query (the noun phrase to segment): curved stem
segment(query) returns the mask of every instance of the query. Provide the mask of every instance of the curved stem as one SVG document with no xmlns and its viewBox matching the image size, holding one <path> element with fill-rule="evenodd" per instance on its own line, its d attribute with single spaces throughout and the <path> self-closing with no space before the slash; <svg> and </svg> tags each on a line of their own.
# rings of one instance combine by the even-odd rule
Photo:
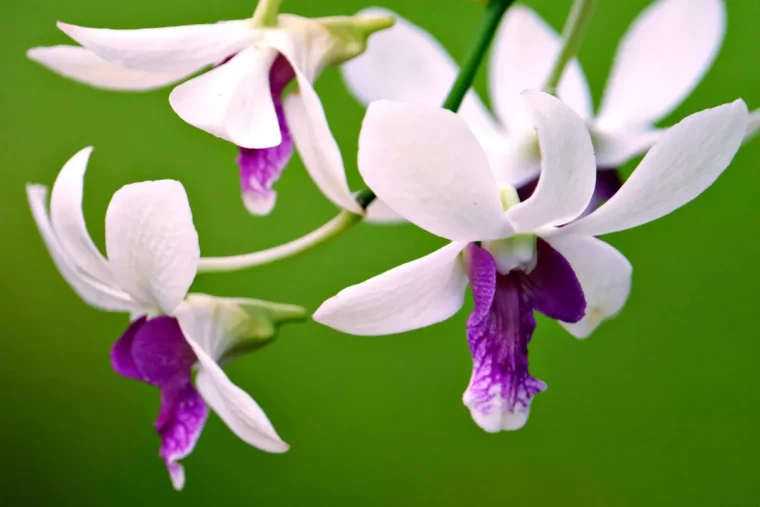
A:
<svg viewBox="0 0 760 507">
<path fill-rule="evenodd" d="M 575 0 L 568 18 L 563 29 L 561 50 L 556 59 L 553 66 L 544 88 L 549 93 L 555 94 L 557 88 L 567 65 L 576 55 L 579 49 L 588 26 L 597 0 Z"/>
<path fill-rule="evenodd" d="M 321 243 L 343 232 L 361 220 L 361 216 L 345 211 L 343 211 L 331 220 L 317 229 L 298 239 L 266 250 L 241 255 L 225 257 L 216 257 L 200 258 L 198 273 L 223 272 L 234 271 L 250 267 L 263 265 L 295 255 Z"/>
<path fill-rule="evenodd" d="M 300 238 L 285 244 L 269 249 L 252 253 L 228 257 L 202 258 L 199 264 L 198 273 L 221 272 L 233 271 L 266 264 L 293 256 L 344 232 L 362 220 L 363 216 L 343 211 L 339 215 L 319 228 Z M 456 79 L 442 107 L 453 111 L 457 111 L 469 90 L 504 14 L 515 0 L 490 0 L 476 43 Z M 364 210 L 376 199 L 376 195 L 368 187 L 357 193 L 357 201 Z M 282 0 L 269 0 L 272 5 L 279 5 Z M 261 0 L 264 5 L 267 0 Z"/>
</svg>

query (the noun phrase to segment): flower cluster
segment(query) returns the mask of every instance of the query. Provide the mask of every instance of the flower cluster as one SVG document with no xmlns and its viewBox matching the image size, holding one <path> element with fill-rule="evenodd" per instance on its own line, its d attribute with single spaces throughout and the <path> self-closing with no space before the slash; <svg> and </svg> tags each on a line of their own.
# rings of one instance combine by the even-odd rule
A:
<svg viewBox="0 0 760 507">
<path fill-rule="evenodd" d="M 388 11 L 372 8 L 353 16 L 309 19 L 278 12 L 281 0 L 261 0 L 251 18 L 204 25 L 128 30 L 92 29 L 59 22 L 58 27 L 79 44 L 32 48 L 27 56 L 64 77 L 109 90 L 144 91 L 180 83 L 169 94 L 170 107 L 186 122 L 237 146 L 243 204 L 252 215 L 267 215 L 277 203 L 274 186 L 296 150 L 319 190 L 342 211 L 334 220 L 309 235 L 270 250 L 226 258 L 202 258 L 188 199 L 181 182 L 165 180 L 129 184 L 114 193 L 105 217 L 106 257 L 89 237 L 82 211 L 84 176 L 91 148 L 80 151 L 63 166 L 50 192 L 36 183 L 27 186 L 28 201 L 41 236 L 63 278 L 87 304 L 102 310 L 128 313 L 130 322 L 110 353 L 115 373 L 159 388 L 160 410 L 155 426 L 161 438 L 160 453 L 176 489 L 184 487 L 184 470 L 178 462 L 192 451 L 211 408 L 242 441 L 275 454 L 289 450 L 255 400 L 231 382 L 220 366 L 273 340 L 281 324 L 304 320 L 308 314 L 303 307 L 188 292 L 197 273 L 247 268 L 298 254 L 362 221 L 407 221 L 451 242 L 441 249 L 337 293 L 313 312 L 314 321 L 354 335 L 383 335 L 413 330 L 446 320 L 462 309 L 468 284 L 475 304 L 465 327 L 474 367 L 463 400 L 478 425 L 488 432 L 519 429 L 526 423 L 533 398 L 547 386 L 529 372 L 528 349 L 536 327 L 535 310 L 561 323 L 573 337 L 584 338 L 622 309 L 631 290 L 632 266 L 620 252 L 597 237 L 654 221 L 695 199 L 716 180 L 760 124 L 760 113 L 749 113 L 742 99 L 693 114 L 670 128 L 654 126 L 689 94 L 715 61 L 726 29 L 723 0 L 656 0 L 638 16 L 620 43 L 598 114 L 593 114 L 587 81 L 573 54 L 594 1 L 577 0 L 562 39 L 527 6 L 511 7 L 511 0 L 490 0 L 482 40 L 462 72 L 431 34 Z M 368 107 L 358 138 L 358 169 L 369 188 L 356 192 L 349 190 L 343 159 L 312 83 L 327 66 L 340 66 L 348 89 Z M 495 118 L 469 88 L 474 74 L 495 31 L 488 76 Z M 643 154 L 643 159 L 625 182 L 618 167 Z"/>
</svg>

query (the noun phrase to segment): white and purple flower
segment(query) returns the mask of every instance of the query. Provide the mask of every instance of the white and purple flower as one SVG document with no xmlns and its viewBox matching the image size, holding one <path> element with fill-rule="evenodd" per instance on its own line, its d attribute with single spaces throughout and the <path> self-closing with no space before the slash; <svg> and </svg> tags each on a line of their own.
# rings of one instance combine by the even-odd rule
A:
<svg viewBox="0 0 760 507">
<path fill-rule="evenodd" d="M 28 52 L 29 58 L 64 76 L 99 88 L 136 91 L 158 88 L 183 80 L 206 68 L 210 70 L 177 86 L 170 95 L 170 104 L 177 114 L 188 123 L 237 145 L 243 198 L 248 210 L 257 215 L 269 214 L 275 204 L 276 193 L 272 188 L 290 159 L 295 144 L 307 169 L 322 192 L 338 206 L 358 214 L 363 212 L 348 189 L 345 172 L 321 172 L 332 165 L 319 163 L 338 149 L 330 134 L 323 108 L 312 84 L 326 66 L 341 63 L 361 53 L 370 34 L 393 25 L 393 18 L 382 15 L 309 19 L 287 14 L 273 15 L 272 25 L 263 23 L 259 17 L 201 25 L 130 30 L 94 29 L 59 23 L 59 28 L 83 46 L 35 47 Z M 283 98 L 284 90 L 293 80 L 297 88 Z"/>
<path fill-rule="evenodd" d="M 498 172 L 463 117 L 428 105 L 386 101 L 371 103 L 364 121 L 359 141 L 359 169 L 366 182 L 391 209 L 419 227 L 452 241 L 438 251 L 344 290 L 328 300 L 314 313 L 314 320 L 339 330 L 358 335 L 382 335 L 412 330 L 446 320 L 461 309 L 468 282 L 476 305 L 467 323 L 467 335 L 473 358 L 473 374 L 463 399 L 478 424 L 488 432 L 520 428 L 526 422 L 532 398 L 546 387 L 528 371 L 528 347 L 535 325 L 533 310 L 558 320 L 574 337 L 586 337 L 604 320 L 620 312 L 630 291 L 632 267 L 623 255 L 596 236 L 635 227 L 661 217 L 691 201 L 712 184 L 726 168 L 741 145 L 748 123 L 747 107 L 741 100 L 692 115 L 664 133 L 621 189 L 597 210 L 580 219 L 594 193 L 597 170 L 592 143 L 584 119 L 557 99 L 539 91 L 523 92 L 540 147 L 541 176 L 533 194 L 522 203 L 514 187 L 498 183 Z"/>
<path fill-rule="evenodd" d="M 261 409 L 252 398 L 230 381 L 218 365 L 273 338 L 279 323 L 303 318 L 305 314 L 302 308 L 247 299 L 218 298 L 199 294 L 186 294 L 196 274 L 200 253 L 198 240 L 185 190 L 179 182 L 168 180 L 137 183 L 125 186 L 114 194 L 106 214 L 106 259 L 88 235 L 82 212 L 83 181 L 91 147 L 75 155 L 62 169 L 52 189 L 48 210 L 46 186 L 28 185 L 27 192 L 32 212 L 43 239 L 57 267 L 66 281 L 86 303 L 103 310 L 130 313 L 131 323 L 111 351 L 112 366 L 118 374 L 156 386 L 161 392 L 160 412 L 155 426 L 161 438 L 160 456 L 165 462 L 175 488 L 182 489 L 184 482 L 184 471 L 178 461 L 190 453 L 201 433 L 209 405 L 241 440 L 266 451 L 276 453 L 288 450 Z M 198 372 L 193 383 L 192 371 L 196 366 Z"/>
<path fill-rule="evenodd" d="M 687 97 L 710 68 L 722 44 L 726 23 L 725 7 L 722 0 L 658 0 L 647 7 L 633 22 L 618 47 L 599 112 L 594 116 L 588 84 L 577 59 L 569 64 L 558 86 L 557 95 L 584 119 L 591 133 L 598 170 L 596 191 L 587 211 L 594 209 L 617 191 L 623 182 L 616 168 L 647 151 L 666 131 L 654 126 Z M 541 89 L 545 84 L 561 46 L 560 36 L 530 8 L 518 4 L 507 12 L 495 40 L 489 68 L 489 89 L 497 120 L 492 116 L 474 92 L 470 92 L 459 110 L 482 145 L 489 158 L 498 182 L 514 186 L 524 201 L 535 188 L 539 170 L 539 152 L 531 120 L 522 107 L 520 93 L 527 89 Z M 399 17 L 394 27 L 373 37 L 365 53 L 341 67 L 348 87 L 364 104 L 385 98 L 440 106 L 457 73 L 457 66 L 442 46 L 425 30 Z M 752 135 L 760 124 L 760 111 L 756 111 L 748 135 Z M 381 9 L 369 9 L 361 13 L 394 14 Z"/>
</svg>

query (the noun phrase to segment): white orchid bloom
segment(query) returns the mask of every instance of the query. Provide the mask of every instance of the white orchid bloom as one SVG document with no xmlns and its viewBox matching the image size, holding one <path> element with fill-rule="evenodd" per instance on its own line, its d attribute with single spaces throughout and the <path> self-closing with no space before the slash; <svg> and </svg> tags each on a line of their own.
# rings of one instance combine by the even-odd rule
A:
<svg viewBox="0 0 760 507">
<path fill-rule="evenodd" d="M 253 343 L 271 338 L 279 321 L 303 317 L 303 310 L 289 305 L 278 305 L 243 299 L 226 299 L 186 294 L 195 276 L 200 256 L 198 239 L 185 190 L 179 182 L 170 180 L 143 182 L 125 186 L 114 194 L 106 214 L 106 259 L 89 236 L 82 213 L 83 180 L 91 148 L 86 148 L 69 160 L 60 172 L 52 191 L 48 212 L 46 186 L 28 185 L 27 192 L 33 216 L 54 262 L 68 284 L 90 305 L 103 310 L 130 313 L 133 321 L 112 349 L 112 366 L 120 375 L 152 384 L 161 390 L 161 410 L 155 426 L 162 439 L 160 455 L 165 461 L 175 488 L 181 489 L 184 483 L 184 470 L 178 462 L 192 451 L 205 422 L 208 404 L 244 442 L 269 452 L 285 452 L 289 447 L 279 437 L 264 413 L 252 398 L 230 381 L 218 364 Z M 195 365 L 199 369 L 193 386 L 191 370 Z"/>
<path fill-rule="evenodd" d="M 281 13 L 273 26 L 264 26 L 255 18 L 220 22 L 215 24 L 129 30 L 87 28 L 58 22 L 59 28 L 83 46 L 40 47 L 29 50 L 28 57 L 64 76 L 96 87 L 114 90 L 142 91 L 169 85 L 185 79 L 207 67 L 212 69 L 177 86 L 169 97 L 172 108 L 185 122 L 238 145 L 243 199 L 250 213 L 261 215 L 270 213 L 277 199 L 273 187 L 290 159 L 294 142 L 311 176 L 324 195 L 339 207 L 361 214 L 361 209 L 348 189 L 345 172 L 329 172 L 334 166 L 319 163 L 321 158 L 329 158 L 337 148 L 330 134 L 321 102 L 312 85 L 325 66 L 340 63 L 362 52 L 371 33 L 392 25 L 393 17 L 374 15 L 309 19 Z M 282 99 L 284 88 L 295 78 L 297 89 Z"/>
<path fill-rule="evenodd" d="M 576 59 L 568 65 L 557 90 L 558 96 L 584 119 L 592 135 L 598 170 L 596 192 L 590 206 L 591 210 L 615 193 L 622 183 L 616 168 L 650 148 L 665 132 L 654 126 L 688 96 L 712 65 L 723 40 L 726 22 L 725 7 L 722 0 L 660 0 L 654 2 L 637 17 L 620 43 L 598 114 L 594 115 L 588 84 Z M 562 44 L 560 38 L 535 12 L 518 4 L 508 10 L 496 37 L 489 67 L 489 89 L 498 121 L 494 119 L 474 92 L 470 92 L 459 112 L 466 120 L 487 153 L 498 182 L 515 186 L 523 200 L 534 190 L 539 170 L 539 155 L 535 132 L 520 100 L 520 93 L 527 89 L 542 89 Z M 347 87 L 363 102 L 385 99 L 440 105 L 457 73 L 456 64 L 441 45 L 427 32 L 400 17 L 393 28 L 377 35 L 370 41 L 366 53 L 342 66 Z M 381 9 L 369 9 L 361 13 L 393 14 Z M 760 125 L 760 111 L 752 115 Z M 751 135 L 758 127 L 754 124 L 747 133 Z"/>
<path fill-rule="evenodd" d="M 691 201 L 712 184 L 730 162 L 742 142 L 749 117 L 742 100 L 692 115 L 665 133 L 618 192 L 595 212 L 576 220 L 585 210 L 594 190 L 596 170 L 592 143 L 583 119 L 556 98 L 538 91 L 525 91 L 532 126 L 536 127 L 541 156 L 541 177 L 533 196 L 521 203 L 514 188 L 497 183 L 485 152 L 462 116 L 427 105 L 385 101 L 370 104 L 360 136 L 359 169 L 366 182 L 390 208 L 423 229 L 452 241 L 440 250 L 344 290 L 328 300 L 314 313 L 314 320 L 341 331 L 359 335 L 382 335 L 412 330 L 446 320 L 461 309 L 468 282 L 476 304 L 468 322 L 468 339 L 474 362 L 472 379 L 463 399 L 477 423 L 488 432 L 520 428 L 527 420 L 531 399 L 546 386 L 528 373 L 527 347 L 534 327 L 533 309 L 559 321 L 576 337 L 586 337 L 604 320 L 620 312 L 630 292 L 632 267 L 622 254 L 594 236 L 635 227 L 661 217 Z"/>
</svg>

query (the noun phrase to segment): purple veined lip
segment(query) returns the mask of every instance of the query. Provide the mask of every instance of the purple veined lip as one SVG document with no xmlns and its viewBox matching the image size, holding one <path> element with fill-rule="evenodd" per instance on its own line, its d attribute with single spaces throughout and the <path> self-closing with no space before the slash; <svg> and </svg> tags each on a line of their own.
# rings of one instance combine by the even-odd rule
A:
<svg viewBox="0 0 760 507">
<path fill-rule="evenodd" d="M 474 419 L 485 430 L 491 432 L 518 429 L 527 421 L 533 396 L 546 389 L 546 384 L 529 373 L 528 347 L 536 325 L 533 312 L 537 310 L 552 318 L 566 322 L 577 322 L 583 317 L 586 304 L 582 289 L 572 268 L 566 259 L 546 242 L 538 237 L 536 245 L 537 262 L 530 272 L 514 270 L 506 274 L 499 273 L 492 255 L 486 250 L 474 244 L 468 246 L 468 274 L 475 305 L 467 323 L 468 344 L 473 358 L 473 373 L 463 401 L 471 411 Z"/>
<path fill-rule="evenodd" d="M 293 68 L 284 56 L 279 55 L 275 60 L 270 70 L 269 80 L 271 93 L 277 116 L 282 139 L 278 146 L 260 149 L 254 149 L 239 147 L 239 154 L 237 158 L 237 163 L 240 169 L 240 178 L 243 200 L 250 213 L 257 215 L 265 215 L 271 213 L 276 201 L 276 192 L 273 187 L 289 162 L 293 152 L 293 140 L 285 116 L 282 101 L 283 90 L 294 79 L 295 75 Z"/>
<path fill-rule="evenodd" d="M 622 176 L 617 168 L 602 168 L 597 168 L 596 181 L 594 191 L 587 207 L 584 211 L 578 218 L 588 215 L 599 207 L 612 197 L 622 187 L 623 181 Z M 527 200 L 533 193 L 537 186 L 539 178 L 536 177 L 517 188 L 518 195 L 521 201 Z"/>
<path fill-rule="evenodd" d="M 121 376 L 141 381 L 159 388 L 161 394 L 160 409 L 155 425 L 162 442 L 158 454 L 165 462 L 175 488 L 180 490 L 184 483 L 184 468 L 177 462 L 191 453 L 204 427 L 208 411 L 205 402 L 192 384 L 192 369 L 197 359 L 186 340 L 175 317 L 161 316 L 149 320 L 143 317 L 131 323 L 111 351 L 112 368 Z"/>
</svg>

